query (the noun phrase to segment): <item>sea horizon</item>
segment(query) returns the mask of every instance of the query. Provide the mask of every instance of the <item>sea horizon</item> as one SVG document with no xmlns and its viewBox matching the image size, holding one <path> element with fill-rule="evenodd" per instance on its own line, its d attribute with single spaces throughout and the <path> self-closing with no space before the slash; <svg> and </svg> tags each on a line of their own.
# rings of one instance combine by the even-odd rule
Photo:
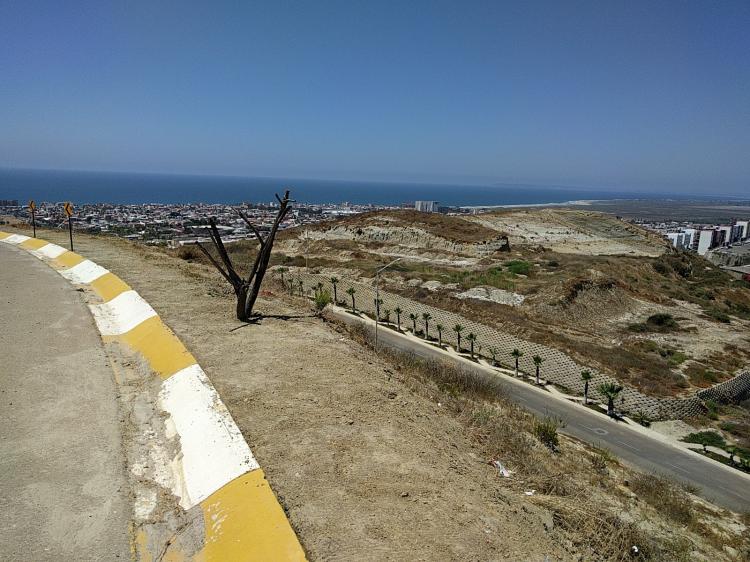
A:
<svg viewBox="0 0 750 562">
<path fill-rule="evenodd" d="M 30 199 L 42 202 L 74 201 L 79 204 L 109 203 L 114 204 L 188 204 L 195 203 L 218 204 L 263 203 L 273 202 L 275 193 L 289 188 L 295 201 L 313 204 L 340 204 L 346 202 L 359 205 L 397 206 L 417 200 L 433 200 L 450 207 L 501 207 L 582 204 L 593 201 L 646 199 L 705 200 L 743 200 L 741 196 L 717 194 L 706 196 L 672 192 L 615 190 L 555 185 L 538 185 L 518 183 L 463 184 L 270 177 L 174 174 L 145 172 L 114 172 L 8 168 L 0 168 L 0 199 L 18 199 L 20 203 Z"/>
</svg>

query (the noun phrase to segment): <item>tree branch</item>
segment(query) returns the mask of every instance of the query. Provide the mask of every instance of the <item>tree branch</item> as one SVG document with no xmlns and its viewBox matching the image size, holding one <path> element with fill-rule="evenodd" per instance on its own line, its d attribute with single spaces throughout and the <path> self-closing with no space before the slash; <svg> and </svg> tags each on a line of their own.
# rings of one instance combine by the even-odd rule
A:
<svg viewBox="0 0 750 562">
<path fill-rule="evenodd" d="M 210 228 L 210 232 L 212 240 L 225 266 L 227 274 L 230 276 L 232 285 L 235 286 L 242 284 L 242 279 L 235 270 L 229 257 L 218 230 L 214 218 L 209 218 Z"/>
<path fill-rule="evenodd" d="M 238 210 L 239 215 L 245 222 L 253 232 L 258 240 L 262 247 L 265 243 L 265 241 L 260 233 L 254 225 L 253 225 L 242 211 Z"/>
<path fill-rule="evenodd" d="M 196 244 L 203 253 L 204 253 L 214 266 L 222 275 L 228 282 L 234 286 L 234 283 L 226 271 L 222 267 L 218 262 L 210 253 L 200 242 L 196 242 Z"/>
</svg>

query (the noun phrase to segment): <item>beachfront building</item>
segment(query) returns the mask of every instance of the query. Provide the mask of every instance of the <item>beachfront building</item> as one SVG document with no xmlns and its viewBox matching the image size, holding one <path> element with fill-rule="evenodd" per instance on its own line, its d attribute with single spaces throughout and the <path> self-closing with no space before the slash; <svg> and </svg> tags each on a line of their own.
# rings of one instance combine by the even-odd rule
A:
<svg viewBox="0 0 750 562">
<path fill-rule="evenodd" d="M 439 203 L 436 201 L 415 201 L 415 210 L 423 212 L 433 213 L 437 213 L 439 209 Z"/>
</svg>

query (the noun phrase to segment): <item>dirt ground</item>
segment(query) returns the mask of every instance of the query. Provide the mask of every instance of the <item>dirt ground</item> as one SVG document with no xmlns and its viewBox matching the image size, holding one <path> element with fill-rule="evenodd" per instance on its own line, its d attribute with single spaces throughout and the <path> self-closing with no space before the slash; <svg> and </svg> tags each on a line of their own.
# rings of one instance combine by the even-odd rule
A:
<svg viewBox="0 0 750 562">
<path fill-rule="evenodd" d="M 257 325 L 243 325 L 232 318 L 233 303 L 218 275 L 207 268 L 118 240 L 79 235 L 76 240 L 76 250 L 119 275 L 145 297 L 194 354 L 215 385 L 265 471 L 311 560 L 575 560 L 571 545 L 561 545 L 550 532 L 551 515 L 506 486 L 496 472 L 478 452 L 459 422 L 441 409 L 439 405 L 411 392 L 383 362 L 302 308 L 269 295 L 260 299 L 257 309 L 267 316 Z M 64 244 L 63 232 L 42 232 L 41 237 Z"/>
</svg>

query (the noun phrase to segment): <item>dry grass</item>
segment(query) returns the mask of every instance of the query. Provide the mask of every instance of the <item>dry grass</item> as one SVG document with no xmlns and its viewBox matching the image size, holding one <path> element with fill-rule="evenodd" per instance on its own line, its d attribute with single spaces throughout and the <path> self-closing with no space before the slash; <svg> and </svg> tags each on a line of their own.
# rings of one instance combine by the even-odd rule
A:
<svg viewBox="0 0 750 562">
<path fill-rule="evenodd" d="M 425 361 L 410 354 L 381 348 L 380 355 L 388 360 L 403 381 L 414 391 L 428 396 L 465 424 L 466 429 L 487 457 L 499 459 L 514 475 L 503 482 L 519 491 L 533 489 L 537 491 L 529 500 L 552 511 L 556 531 L 572 542 L 578 550 L 597 560 L 689 560 L 698 543 L 721 549 L 722 542 L 729 539 L 702 523 L 688 492 L 679 485 L 663 477 L 634 473 L 620 465 L 607 450 L 590 448 L 563 437 L 556 452 L 542 444 L 534 435 L 542 421 L 507 400 L 502 385 L 496 380 L 439 362 Z M 628 502 L 620 484 L 629 479 L 633 493 L 657 511 L 656 520 Z M 372 331 L 365 326 L 357 325 L 346 329 L 358 342 L 372 346 Z M 619 514 L 625 508 L 633 519 L 623 519 Z M 745 545 L 740 538 L 730 537 L 735 546 Z M 633 556 L 630 549 L 636 544 L 640 555 Z"/>
<path fill-rule="evenodd" d="M 387 211 L 375 211 L 323 222 L 310 226 L 302 227 L 306 229 L 324 230 L 338 226 L 361 227 L 368 226 L 417 227 L 431 234 L 451 241 L 463 243 L 472 243 L 496 239 L 501 233 L 474 222 L 468 221 L 461 217 L 444 215 L 436 213 L 424 213 L 412 210 L 389 210 Z M 284 238 L 298 235 L 301 229 L 290 229 L 284 232 Z"/>
</svg>

